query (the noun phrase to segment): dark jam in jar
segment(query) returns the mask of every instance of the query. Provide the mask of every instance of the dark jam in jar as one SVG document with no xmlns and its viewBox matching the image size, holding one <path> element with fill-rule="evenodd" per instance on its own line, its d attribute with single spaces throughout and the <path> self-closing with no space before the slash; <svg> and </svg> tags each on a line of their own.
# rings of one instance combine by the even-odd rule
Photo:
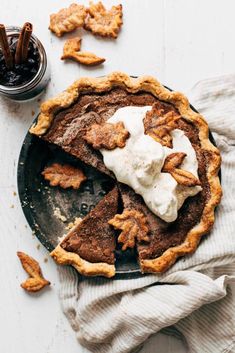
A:
<svg viewBox="0 0 235 353">
<path fill-rule="evenodd" d="M 0 85 L 8 86 L 9 87 L 18 86 L 24 84 L 28 82 L 35 76 L 38 71 L 40 64 L 40 57 L 38 49 L 35 44 L 30 41 L 28 49 L 28 54 L 27 59 L 24 63 L 18 64 L 14 64 L 12 69 L 7 69 L 5 61 L 2 51 L 0 49 Z M 8 37 L 8 39 L 11 53 L 14 59 L 18 38 L 17 36 Z"/>
<path fill-rule="evenodd" d="M 4 39 L 3 30 L 3 25 L 0 24 L 1 40 L 0 46 L 4 53 L 5 60 L 4 60 L 2 51 L 0 49 L 0 94 L 10 99 L 18 101 L 26 101 L 34 98 L 43 92 L 50 80 L 50 67 L 45 49 L 39 39 L 32 33 L 30 35 L 30 29 L 32 29 L 32 24 L 26 22 L 23 27 L 10 26 L 5 28 L 5 36 L 8 39 Z M 7 61 L 8 67 L 6 67 L 5 59 Z M 9 43 L 9 49 L 7 43 Z M 9 57 L 9 51 L 11 54 Z M 22 35 L 23 28 L 24 30 Z"/>
</svg>

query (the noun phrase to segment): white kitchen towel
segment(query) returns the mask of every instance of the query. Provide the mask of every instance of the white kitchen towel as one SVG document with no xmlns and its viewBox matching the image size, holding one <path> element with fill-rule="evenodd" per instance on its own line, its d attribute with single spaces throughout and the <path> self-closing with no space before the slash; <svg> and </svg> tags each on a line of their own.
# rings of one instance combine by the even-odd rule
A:
<svg viewBox="0 0 235 353">
<path fill-rule="evenodd" d="M 235 280 L 235 75 L 202 81 L 198 83 L 188 95 L 192 104 L 205 116 L 213 133 L 218 147 L 222 154 L 222 184 L 224 193 L 221 204 L 216 211 L 216 221 L 212 232 L 202 240 L 197 250 L 194 254 L 181 259 L 168 271 L 162 275 L 150 275 L 132 279 L 109 279 L 101 278 L 85 279 L 79 276 L 74 269 L 59 267 L 61 285 L 60 292 L 60 298 L 63 310 L 74 330 L 80 343 L 92 352 L 103 353 L 121 353 L 130 352 L 139 346 L 152 334 L 172 325 L 185 337 L 188 347 L 188 351 L 192 353 L 216 353 L 235 352 L 235 295 L 231 291 L 231 282 Z"/>
</svg>

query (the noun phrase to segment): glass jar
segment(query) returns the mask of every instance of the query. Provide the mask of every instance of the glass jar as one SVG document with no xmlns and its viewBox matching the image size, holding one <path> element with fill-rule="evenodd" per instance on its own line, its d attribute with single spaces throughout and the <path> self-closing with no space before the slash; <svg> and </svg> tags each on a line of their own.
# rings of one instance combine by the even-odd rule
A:
<svg viewBox="0 0 235 353">
<path fill-rule="evenodd" d="M 50 79 L 50 68 L 45 50 L 42 44 L 36 36 L 32 34 L 30 40 L 33 44 L 37 47 L 39 55 L 39 67 L 37 73 L 33 76 L 31 80 L 21 85 L 14 86 L 10 86 L 0 85 L 0 94 L 1 94 L 11 99 L 19 101 L 23 101 L 31 99 L 40 94 L 47 85 Z M 11 26 L 6 28 L 7 36 L 12 37 L 19 37 L 21 29 L 20 27 Z"/>
</svg>

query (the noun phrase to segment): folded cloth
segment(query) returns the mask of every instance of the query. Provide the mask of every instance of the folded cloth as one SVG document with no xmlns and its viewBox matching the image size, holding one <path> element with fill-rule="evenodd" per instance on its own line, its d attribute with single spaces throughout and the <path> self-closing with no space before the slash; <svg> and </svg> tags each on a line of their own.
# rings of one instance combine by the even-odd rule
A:
<svg viewBox="0 0 235 353">
<path fill-rule="evenodd" d="M 60 291 L 60 298 L 63 310 L 82 345 L 92 352 L 107 353 L 121 353 L 130 352 L 139 346 L 152 334 L 172 325 L 185 337 L 189 352 L 198 353 L 208 353 L 231 352 L 235 345 L 235 297 L 232 293 L 231 284 L 235 279 L 235 132 L 235 75 L 206 80 L 198 83 L 188 95 L 191 102 L 206 118 L 222 155 L 222 185 L 224 194 L 221 203 L 216 212 L 216 221 L 212 232 L 203 239 L 195 253 L 179 260 L 172 268 L 162 275 L 150 275 L 132 279 L 115 279 L 95 278 L 85 279 L 78 275 L 73 269 L 60 267 L 59 272 L 61 284 Z"/>
</svg>

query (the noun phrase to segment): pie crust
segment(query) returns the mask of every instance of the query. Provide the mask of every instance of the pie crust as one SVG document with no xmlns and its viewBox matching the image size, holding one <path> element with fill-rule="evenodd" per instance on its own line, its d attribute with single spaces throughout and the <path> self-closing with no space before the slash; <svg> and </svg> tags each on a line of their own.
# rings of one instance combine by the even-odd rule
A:
<svg viewBox="0 0 235 353">
<path fill-rule="evenodd" d="M 78 254 L 70 252 L 65 251 L 59 244 L 50 254 L 58 264 L 65 265 L 71 265 L 81 274 L 87 276 L 104 276 L 109 278 L 114 276 L 115 274 L 115 266 L 110 264 L 104 263 L 92 263 L 85 260 L 81 258 Z"/>
<path fill-rule="evenodd" d="M 202 150 L 210 155 L 209 161 L 207 167 L 207 178 L 210 188 L 210 196 L 205 205 L 200 222 L 189 231 L 183 243 L 168 249 L 159 257 L 154 259 L 142 259 L 140 262 L 142 272 L 162 272 L 166 270 L 175 262 L 178 257 L 191 253 L 195 251 L 202 236 L 210 230 L 214 222 L 214 209 L 219 204 L 222 194 L 218 173 L 221 163 L 221 159 L 219 151 L 209 140 L 209 131 L 208 126 L 202 115 L 192 110 L 188 100 L 182 93 L 170 91 L 159 83 L 156 79 L 150 76 L 145 76 L 137 78 L 133 78 L 121 72 L 114 72 L 107 76 L 99 78 L 81 78 L 73 83 L 68 89 L 54 98 L 48 100 L 41 105 L 41 112 L 37 122 L 31 127 L 30 132 L 39 136 L 45 134 L 50 127 L 52 123 L 55 113 L 62 109 L 69 107 L 76 101 L 80 94 L 93 92 L 97 93 L 110 91 L 113 87 L 119 87 L 123 88 L 128 92 L 135 93 L 139 91 L 149 92 L 160 100 L 173 104 L 177 109 L 182 117 L 196 126 L 199 132 L 198 134 Z M 61 256 L 63 262 L 72 262 L 81 269 L 84 265 L 78 255 L 68 254 L 72 257 L 66 258 L 64 253 L 57 247 L 54 252 L 57 257 Z M 99 271 L 107 271 L 103 264 L 94 264 L 96 270 L 91 266 L 90 270 L 97 274 L 99 266 L 101 266 Z M 110 270 L 112 274 L 113 269 L 111 265 Z"/>
</svg>

